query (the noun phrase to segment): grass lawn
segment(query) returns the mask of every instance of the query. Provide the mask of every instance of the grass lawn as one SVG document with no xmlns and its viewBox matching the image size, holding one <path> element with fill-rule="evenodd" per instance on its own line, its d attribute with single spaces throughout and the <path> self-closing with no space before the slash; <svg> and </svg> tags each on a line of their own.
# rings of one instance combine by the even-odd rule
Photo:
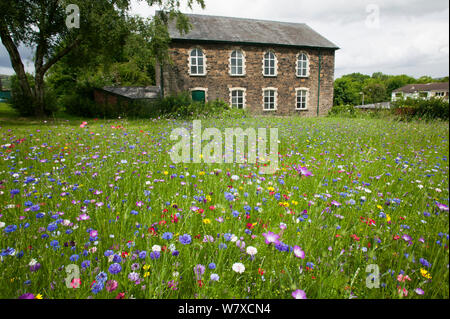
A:
<svg viewBox="0 0 450 319">
<path fill-rule="evenodd" d="M 278 128 L 279 169 L 275 175 L 261 175 L 256 164 L 173 164 L 168 153 L 174 143 L 170 138 L 171 129 L 180 127 L 191 128 L 193 122 L 165 120 L 129 121 L 125 120 L 89 121 L 85 128 L 80 128 L 81 120 L 27 123 L 8 120 L 8 112 L 2 104 L 0 108 L 0 298 L 16 298 L 27 293 L 44 298 L 232 298 L 291 298 L 304 292 L 307 298 L 449 298 L 448 204 L 449 198 L 449 123 L 396 122 L 385 120 L 326 118 L 312 119 L 290 118 L 253 118 L 202 121 L 202 127 L 218 128 L 223 133 L 227 127 Z M 301 175 L 294 167 L 306 167 L 312 176 Z"/>
</svg>

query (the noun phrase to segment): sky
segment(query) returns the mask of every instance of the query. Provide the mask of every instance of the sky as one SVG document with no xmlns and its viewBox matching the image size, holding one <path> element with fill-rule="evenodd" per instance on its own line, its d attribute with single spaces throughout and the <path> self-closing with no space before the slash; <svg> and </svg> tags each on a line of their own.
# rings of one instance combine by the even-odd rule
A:
<svg viewBox="0 0 450 319">
<path fill-rule="evenodd" d="M 354 72 L 372 75 L 375 71 L 393 75 L 404 74 L 416 77 L 427 75 L 437 78 L 449 75 L 449 0 L 301 0 L 205 0 L 206 8 L 195 5 L 192 10 L 186 7 L 186 0 L 181 0 L 182 5 L 181 10 L 185 13 L 203 14 L 289 22 L 305 23 L 340 48 L 336 53 L 335 78 Z M 132 13 L 147 17 L 153 16 L 158 7 L 149 7 L 144 1 L 132 0 Z M 6 49 L 0 43 L 0 74 L 14 74 Z M 20 51 L 27 71 L 33 71 L 32 52 L 29 48 L 21 48 Z"/>
</svg>

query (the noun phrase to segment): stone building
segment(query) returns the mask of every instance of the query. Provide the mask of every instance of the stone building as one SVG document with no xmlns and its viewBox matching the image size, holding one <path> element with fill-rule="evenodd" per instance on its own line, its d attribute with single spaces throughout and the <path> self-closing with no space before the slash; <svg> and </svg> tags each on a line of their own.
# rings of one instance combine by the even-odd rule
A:
<svg viewBox="0 0 450 319">
<path fill-rule="evenodd" d="M 333 88 L 336 45 L 330 42 L 305 24 L 278 22 L 226 17 L 187 14 L 193 28 L 189 33 L 181 35 L 173 24 L 168 25 L 171 39 L 169 54 L 173 63 L 156 67 L 156 84 L 161 88 L 162 94 L 166 96 L 184 91 L 190 91 L 194 100 L 209 101 L 220 99 L 237 108 L 246 108 L 254 114 L 264 114 L 287 115 L 298 114 L 305 116 L 326 115 L 333 104 Z"/>
</svg>

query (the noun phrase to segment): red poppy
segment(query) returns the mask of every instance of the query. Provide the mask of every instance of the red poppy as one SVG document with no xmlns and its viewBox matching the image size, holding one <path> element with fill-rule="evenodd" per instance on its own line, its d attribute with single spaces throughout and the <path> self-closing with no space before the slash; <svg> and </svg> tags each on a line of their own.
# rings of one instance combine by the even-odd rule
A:
<svg viewBox="0 0 450 319">
<path fill-rule="evenodd" d="M 128 252 L 124 251 L 125 252 L 121 252 L 123 253 L 121 254 L 123 258 L 127 258 L 129 254 Z"/>
<path fill-rule="evenodd" d="M 264 275 L 265 272 L 264 269 L 260 268 L 258 268 L 258 272 L 261 276 Z"/>
<path fill-rule="evenodd" d="M 253 229 L 254 227 L 252 223 L 247 223 L 246 227 L 249 229 Z"/>
</svg>

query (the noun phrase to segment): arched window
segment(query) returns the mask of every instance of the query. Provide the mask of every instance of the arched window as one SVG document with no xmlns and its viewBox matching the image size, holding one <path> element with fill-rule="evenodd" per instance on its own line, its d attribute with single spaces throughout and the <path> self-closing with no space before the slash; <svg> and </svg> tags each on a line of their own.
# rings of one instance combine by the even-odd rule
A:
<svg viewBox="0 0 450 319">
<path fill-rule="evenodd" d="M 205 57 L 202 51 L 203 50 L 196 48 L 198 49 L 193 49 L 190 54 L 190 74 L 193 75 L 205 75 L 205 68 L 206 70 L 205 63 Z"/>
<path fill-rule="evenodd" d="M 309 61 L 307 55 L 303 53 L 299 54 L 297 62 L 297 76 L 300 77 L 308 77 L 309 75 Z"/>
<path fill-rule="evenodd" d="M 271 52 L 267 52 L 264 56 L 264 61 L 263 68 L 264 68 L 263 72 L 264 76 L 276 76 L 276 58 L 275 54 Z"/>
<path fill-rule="evenodd" d="M 244 60 L 244 56 L 241 50 L 236 50 L 231 53 L 230 65 L 231 71 L 230 69 L 230 74 L 233 76 L 244 75 L 245 71 Z"/>
</svg>

